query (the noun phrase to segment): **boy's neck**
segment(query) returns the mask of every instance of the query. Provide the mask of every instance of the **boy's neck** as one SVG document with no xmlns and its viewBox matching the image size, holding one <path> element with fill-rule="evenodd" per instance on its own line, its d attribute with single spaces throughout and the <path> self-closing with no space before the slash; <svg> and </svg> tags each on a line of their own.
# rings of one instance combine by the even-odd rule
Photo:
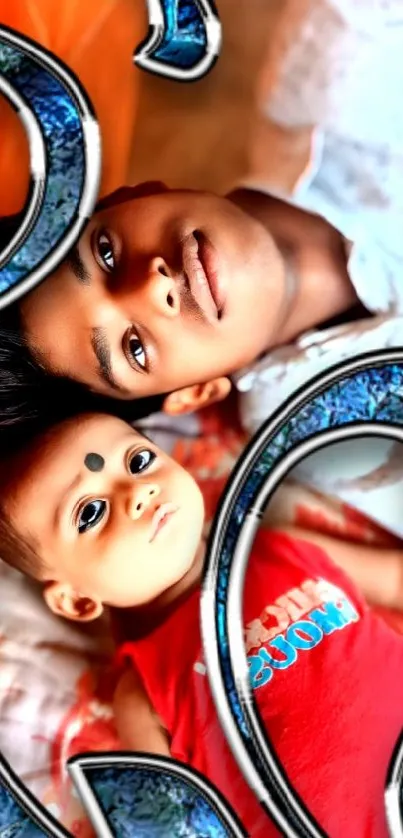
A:
<svg viewBox="0 0 403 838">
<path fill-rule="evenodd" d="M 273 239 L 283 259 L 286 285 L 284 310 L 279 317 L 278 328 L 267 349 L 291 342 L 301 334 L 342 314 L 357 305 L 358 299 L 348 274 L 345 246 L 342 236 L 323 219 L 270 196 L 250 190 L 238 190 L 227 197 L 262 224 Z"/>
</svg>

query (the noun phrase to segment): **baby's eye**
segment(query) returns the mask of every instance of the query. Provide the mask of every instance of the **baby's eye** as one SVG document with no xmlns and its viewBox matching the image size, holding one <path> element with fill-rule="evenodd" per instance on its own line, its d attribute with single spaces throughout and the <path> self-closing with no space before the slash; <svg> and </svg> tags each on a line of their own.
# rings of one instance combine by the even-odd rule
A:
<svg viewBox="0 0 403 838">
<path fill-rule="evenodd" d="M 104 267 L 111 273 L 115 268 L 115 259 L 113 245 L 110 237 L 105 231 L 99 234 L 97 241 L 97 249 L 99 258 L 102 262 Z"/>
<path fill-rule="evenodd" d="M 94 500 L 85 504 L 80 511 L 78 518 L 77 526 L 79 534 L 86 532 L 100 522 L 104 515 L 106 510 L 106 502 L 103 500 Z"/>
<path fill-rule="evenodd" d="M 139 366 L 145 371 L 147 363 L 146 353 L 143 345 L 141 341 L 138 336 L 133 332 L 128 339 L 128 351 L 131 357 L 135 362 Z"/>
<path fill-rule="evenodd" d="M 138 451 L 129 458 L 129 469 L 132 474 L 136 474 L 140 473 L 148 468 L 155 460 L 157 455 L 153 452 L 148 449 L 143 449 L 145 450 Z"/>
</svg>

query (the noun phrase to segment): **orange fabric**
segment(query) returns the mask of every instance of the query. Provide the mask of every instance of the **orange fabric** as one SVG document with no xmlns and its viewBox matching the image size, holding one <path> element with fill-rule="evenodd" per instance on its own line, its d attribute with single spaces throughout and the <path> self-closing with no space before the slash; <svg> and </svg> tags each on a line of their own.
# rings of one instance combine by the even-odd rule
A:
<svg viewBox="0 0 403 838">
<path fill-rule="evenodd" d="M 127 181 L 130 152 L 137 108 L 140 73 L 134 66 L 132 58 L 135 47 L 140 43 L 146 31 L 145 0 L 47 0 L 0 0 L 0 23 L 10 27 L 38 42 L 64 61 L 76 74 L 87 91 L 97 115 L 102 136 L 102 174 L 101 195 L 105 195 Z M 4 98 L 0 96 L 0 215 L 13 214 L 24 206 L 29 180 L 29 151 L 24 130 L 18 118 Z"/>
</svg>

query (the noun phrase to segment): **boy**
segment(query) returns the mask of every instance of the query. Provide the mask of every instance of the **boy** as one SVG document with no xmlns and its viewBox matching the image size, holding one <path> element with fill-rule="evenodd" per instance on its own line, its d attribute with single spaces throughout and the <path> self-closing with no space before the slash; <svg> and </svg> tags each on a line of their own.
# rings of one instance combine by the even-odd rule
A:
<svg viewBox="0 0 403 838">
<path fill-rule="evenodd" d="M 403 130 L 400 87 L 401 11 L 398 3 L 374 4 L 351 0 L 288 0 L 273 35 L 260 101 L 268 121 L 253 128 L 249 189 L 237 191 L 224 199 L 199 193 L 165 192 L 155 188 L 119 193 L 102 203 L 69 261 L 20 303 L 21 327 L 30 345 L 50 373 L 65 375 L 113 397 L 130 399 L 157 394 L 165 395 L 164 408 L 173 413 L 194 409 L 225 395 L 230 387 L 229 377 L 274 349 L 291 343 L 300 335 L 331 321 L 371 314 L 401 314 L 403 307 L 401 224 L 401 153 Z M 322 362 L 327 365 L 338 361 L 337 350 Z"/>
<path fill-rule="evenodd" d="M 228 199 L 201 193 L 169 190 L 161 184 L 146 184 L 134 189 L 122 189 L 102 202 L 72 256 L 54 274 L 20 302 L 21 329 L 42 364 L 48 370 L 85 383 L 90 389 L 115 398 L 130 399 L 168 393 L 164 408 L 174 413 L 199 407 L 230 392 L 228 376 L 272 346 L 292 340 L 300 332 L 352 307 L 357 300 L 343 261 L 343 248 L 340 236 L 322 220 L 290 208 L 293 242 L 286 234 L 290 221 L 287 208 L 284 230 L 278 201 L 256 196 L 256 217 L 240 208 L 249 197 L 240 192 Z"/>
<path fill-rule="evenodd" d="M 199 601 L 204 549 L 201 539 L 204 515 L 201 494 L 191 477 L 153 444 L 114 417 L 97 414 L 65 421 L 26 446 L 2 471 L 0 539 L 4 559 L 40 581 L 46 603 L 56 614 L 81 622 L 99 617 L 105 605 L 113 606 L 125 642 L 119 650 L 119 660 L 128 663 L 116 690 L 116 719 L 123 747 L 171 755 L 197 768 L 221 790 L 240 817 L 250 835 L 259 838 L 278 834 L 241 777 L 220 729 L 205 676 L 199 626 Z M 247 574 L 244 601 L 245 640 L 252 685 L 262 719 L 293 786 L 322 828 L 333 838 L 381 838 L 387 835 L 383 796 L 387 767 L 402 724 L 403 679 L 398 676 L 403 663 L 403 640 L 374 615 L 341 568 L 345 568 L 368 596 L 383 604 L 402 607 L 401 555 L 396 551 L 341 545 L 329 538 L 296 532 L 260 533 L 253 547 Z"/>
</svg>

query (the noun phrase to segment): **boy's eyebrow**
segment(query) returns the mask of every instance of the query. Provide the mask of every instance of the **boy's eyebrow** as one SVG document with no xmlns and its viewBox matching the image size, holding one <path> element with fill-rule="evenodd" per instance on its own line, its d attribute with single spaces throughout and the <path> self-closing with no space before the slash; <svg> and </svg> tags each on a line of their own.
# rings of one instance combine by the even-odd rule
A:
<svg viewBox="0 0 403 838">
<path fill-rule="evenodd" d="M 110 347 L 105 329 L 98 327 L 93 327 L 91 335 L 91 344 L 98 363 L 98 372 L 101 378 L 113 389 L 126 395 L 131 395 L 131 392 L 119 384 L 114 376 L 112 368 Z"/>
<path fill-rule="evenodd" d="M 86 285 L 90 285 L 91 281 L 91 274 L 87 269 L 80 255 L 79 250 L 77 245 L 73 247 L 66 258 L 66 261 L 76 277 L 82 284 Z"/>
</svg>

